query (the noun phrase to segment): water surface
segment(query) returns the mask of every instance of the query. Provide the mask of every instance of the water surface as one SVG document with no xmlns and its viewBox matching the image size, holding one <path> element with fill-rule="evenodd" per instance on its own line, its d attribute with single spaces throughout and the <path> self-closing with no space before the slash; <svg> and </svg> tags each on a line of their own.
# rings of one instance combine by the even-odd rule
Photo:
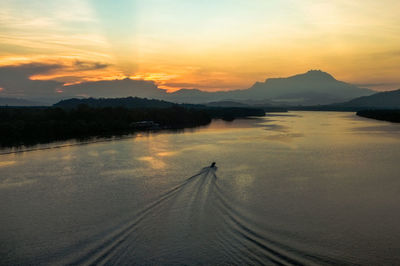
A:
<svg viewBox="0 0 400 266">
<path fill-rule="evenodd" d="M 321 112 L 290 112 L 253 119 L 237 120 L 231 123 L 215 120 L 210 126 L 178 133 L 164 132 L 137 135 L 119 140 L 111 140 L 82 145 L 73 141 L 33 147 L 30 151 L 0 150 L 0 264 L 183 264 L 234 264 L 323 265 L 332 264 L 393 265 L 400 264 L 400 217 L 398 204 L 400 200 L 400 163 L 400 125 L 360 118 L 351 113 Z M 206 167 L 215 160 L 219 169 Z"/>
</svg>

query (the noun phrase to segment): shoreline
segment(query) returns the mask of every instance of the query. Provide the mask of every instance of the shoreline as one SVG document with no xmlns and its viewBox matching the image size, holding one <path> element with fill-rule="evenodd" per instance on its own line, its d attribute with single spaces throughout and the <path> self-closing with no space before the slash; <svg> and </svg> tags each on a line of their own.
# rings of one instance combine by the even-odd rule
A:
<svg viewBox="0 0 400 266">
<path fill-rule="evenodd" d="M 375 109 L 377 110 L 369 109 L 371 110 L 366 110 L 358 111 L 355 115 L 362 117 L 381 121 L 385 121 L 393 123 L 400 123 L 400 109 L 391 109 L 393 110 L 387 109 L 388 110 L 380 109 Z"/>
<path fill-rule="evenodd" d="M 264 116 L 265 112 L 260 109 L 242 108 L 213 108 L 195 109 L 175 106 L 168 108 L 147 108 L 133 109 L 118 107 L 95 108 L 84 106 L 72 109 L 66 109 L 50 107 L 46 108 L 6 108 L 0 109 L 0 149 L 9 149 L 21 147 L 31 147 L 40 144 L 45 144 L 53 142 L 75 140 L 79 142 L 85 142 L 91 139 L 114 139 L 132 135 L 143 132 L 168 131 L 179 131 L 209 125 L 213 119 L 222 119 L 226 121 L 252 116 Z"/>
</svg>

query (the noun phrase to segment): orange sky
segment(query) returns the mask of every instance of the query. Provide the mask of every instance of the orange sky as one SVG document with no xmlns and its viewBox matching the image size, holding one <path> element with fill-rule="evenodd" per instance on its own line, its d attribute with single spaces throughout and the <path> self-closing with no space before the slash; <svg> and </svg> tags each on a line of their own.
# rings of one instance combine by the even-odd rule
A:
<svg viewBox="0 0 400 266">
<path fill-rule="evenodd" d="M 249 88 L 255 81 L 262 81 L 270 77 L 288 76 L 314 69 L 321 69 L 341 80 L 378 90 L 400 89 L 400 20 L 398 16 L 400 2 L 393 0 L 371 1 L 317 0 L 251 0 L 225 0 L 215 1 L 173 0 L 169 1 L 157 0 L 116 1 L 98 0 L 65 0 L 19 1 L 1 1 L 0 6 L 0 66 L 17 65 L 35 62 L 62 65 L 60 67 L 32 75 L 30 79 L 62 81 L 67 84 L 92 80 L 132 78 L 155 81 L 160 87 L 171 91 L 182 88 L 195 88 L 212 91 Z"/>
</svg>

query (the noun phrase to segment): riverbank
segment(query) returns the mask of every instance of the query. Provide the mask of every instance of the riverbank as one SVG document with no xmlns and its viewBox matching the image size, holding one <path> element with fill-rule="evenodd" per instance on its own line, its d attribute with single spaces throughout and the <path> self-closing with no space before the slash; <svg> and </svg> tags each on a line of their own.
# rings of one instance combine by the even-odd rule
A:
<svg viewBox="0 0 400 266">
<path fill-rule="evenodd" d="M 228 121 L 236 118 L 250 116 L 259 116 L 264 115 L 263 110 L 247 108 L 188 108 L 177 105 L 165 108 L 136 108 L 114 107 L 90 107 L 86 105 L 80 105 L 75 108 L 43 107 L 6 107 L 0 108 L 0 147 L 26 146 L 63 140 L 73 139 L 84 140 L 93 137 L 105 137 L 120 136 L 137 132 L 154 130 L 191 128 L 209 124 L 213 118 L 221 118 Z"/>
<path fill-rule="evenodd" d="M 395 109 L 397 110 L 366 110 L 358 111 L 356 114 L 359 116 L 367 118 L 379 120 L 392 122 L 396 123 L 400 123 L 400 109 Z"/>
</svg>

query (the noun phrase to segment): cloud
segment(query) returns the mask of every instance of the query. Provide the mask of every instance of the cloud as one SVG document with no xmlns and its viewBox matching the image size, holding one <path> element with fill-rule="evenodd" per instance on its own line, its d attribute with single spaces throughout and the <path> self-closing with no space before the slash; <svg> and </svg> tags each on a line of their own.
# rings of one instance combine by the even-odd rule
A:
<svg viewBox="0 0 400 266">
<path fill-rule="evenodd" d="M 103 69 L 108 67 L 111 65 L 107 64 L 98 62 L 90 62 L 78 60 L 76 60 L 73 65 L 76 69 L 81 70 L 94 70 Z"/>
<path fill-rule="evenodd" d="M 123 97 L 134 96 L 152 98 L 163 98 L 166 93 L 164 90 L 158 88 L 156 84 L 152 81 L 139 80 L 135 80 L 126 78 L 121 80 L 108 80 L 89 82 L 85 82 L 78 84 L 66 86 L 63 87 L 63 94 L 73 96 L 82 95 L 94 97 Z"/>
<path fill-rule="evenodd" d="M 35 74 L 44 73 L 46 73 L 52 70 L 61 68 L 64 66 L 61 64 L 56 64 L 36 63 L 26 63 L 28 64 L 14 65 L 4 66 L 0 67 L 0 69 L 2 73 L 13 74 L 24 76 L 31 76 Z"/>
<path fill-rule="evenodd" d="M 230 90 L 238 86 L 237 84 L 226 82 L 222 80 L 208 80 L 206 81 L 200 80 L 194 83 L 176 82 L 170 82 L 162 83 L 163 86 L 167 87 L 181 89 L 179 88 L 193 89 L 195 88 L 207 91 L 208 90 L 212 92 L 214 91 L 225 90 Z"/>
<path fill-rule="evenodd" d="M 398 57 L 400 57 L 400 50 L 391 49 L 393 50 L 388 50 L 384 51 L 367 53 L 367 57 L 368 55 L 371 59 L 376 60 L 388 59 L 392 58 L 397 60 Z"/>
<path fill-rule="evenodd" d="M 28 63 L 30 64 L 19 65 L 13 66 L 4 66 L 0 67 L 0 87 L 4 89 L 0 91 L 0 96 L 13 97 L 41 97 L 48 96 L 54 94 L 56 89 L 62 86 L 62 83 L 56 81 L 50 80 L 30 80 L 31 75 L 47 73 L 63 67 L 61 64 L 56 64 Z"/>
<path fill-rule="evenodd" d="M 121 97 L 134 96 L 152 98 L 163 98 L 167 92 L 158 88 L 153 81 L 126 79 L 103 80 L 97 81 L 86 81 L 81 77 L 96 70 L 106 69 L 109 65 L 104 63 L 77 60 L 69 63 L 32 63 L 17 65 L 0 66 L 0 97 L 13 97 L 29 99 L 44 99 L 48 102 L 54 102 L 61 99 L 80 96 L 95 97 Z M 80 83 L 70 85 L 66 83 L 70 81 L 80 81 Z"/>
<path fill-rule="evenodd" d="M 400 88 L 400 82 L 395 82 L 395 81 L 393 82 L 379 82 L 361 83 L 355 83 L 354 85 L 361 87 L 364 87 L 372 89 L 376 91 L 386 91 L 395 90 L 399 88 Z"/>
<path fill-rule="evenodd" d="M 379 82 L 375 83 L 355 83 L 354 85 L 362 87 L 373 87 L 386 86 L 384 87 L 389 86 L 394 86 L 398 85 L 398 83 L 392 82 Z"/>
</svg>

